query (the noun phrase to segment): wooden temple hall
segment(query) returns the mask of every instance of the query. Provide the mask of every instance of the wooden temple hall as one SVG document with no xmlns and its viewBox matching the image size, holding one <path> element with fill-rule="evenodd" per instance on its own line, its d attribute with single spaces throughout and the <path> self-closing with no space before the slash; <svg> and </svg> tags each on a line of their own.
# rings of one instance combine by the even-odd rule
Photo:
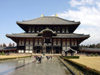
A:
<svg viewBox="0 0 100 75">
<path fill-rule="evenodd" d="M 79 46 L 80 43 L 89 37 L 89 35 L 79 34 L 73 33 L 80 24 L 80 22 L 71 21 L 64 19 L 61 18 L 56 16 L 44 16 L 30 20 L 20 22 L 18 21 L 16 22 L 18 26 L 22 28 L 25 32 L 24 33 L 14 34 L 9 34 L 5 35 L 9 38 L 10 38 L 17 43 L 17 51 L 20 53 L 51 53 L 55 54 L 56 53 L 62 53 L 62 51 L 67 49 L 67 47 L 70 47 L 75 50 L 78 50 Z"/>
</svg>

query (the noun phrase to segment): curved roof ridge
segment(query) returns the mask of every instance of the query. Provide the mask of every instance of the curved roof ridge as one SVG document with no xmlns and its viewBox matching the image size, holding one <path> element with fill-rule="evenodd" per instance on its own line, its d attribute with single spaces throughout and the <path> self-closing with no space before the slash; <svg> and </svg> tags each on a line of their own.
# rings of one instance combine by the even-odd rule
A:
<svg viewBox="0 0 100 75">
<path fill-rule="evenodd" d="M 30 21 L 41 18 L 42 17 L 37 17 L 39 18 L 36 18 L 28 20 L 16 21 L 17 22 L 23 22 Z"/>
<path fill-rule="evenodd" d="M 35 20 L 41 18 L 57 18 L 67 21 L 72 22 L 76 22 L 76 21 L 70 20 L 64 19 L 60 17 L 54 16 L 42 16 L 44 17 L 39 17 L 34 19 L 26 20 L 22 20 L 22 22 L 30 21 Z M 77 22 L 81 22 L 79 21 L 77 21 Z"/>
<path fill-rule="evenodd" d="M 66 24 L 64 25 L 68 24 L 66 25 L 70 24 L 68 25 L 75 24 L 79 25 L 80 23 L 81 22 L 77 22 L 68 20 L 55 16 L 45 16 L 41 17 L 29 20 L 23 21 L 22 22 L 20 21 L 15 22 L 18 24 L 24 24 L 27 25 L 25 24 L 29 25 L 40 24 Z"/>
<path fill-rule="evenodd" d="M 76 22 L 76 21 L 70 20 L 64 19 L 60 17 L 56 17 L 63 20 L 72 22 Z M 77 21 L 77 22 L 81 22 L 79 21 Z"/>
</svg>

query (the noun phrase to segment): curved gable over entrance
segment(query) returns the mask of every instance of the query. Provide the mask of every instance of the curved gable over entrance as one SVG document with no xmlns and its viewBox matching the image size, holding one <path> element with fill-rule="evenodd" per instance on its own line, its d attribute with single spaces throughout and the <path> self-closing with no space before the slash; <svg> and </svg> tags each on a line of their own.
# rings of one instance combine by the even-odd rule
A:
<svg viewBox="0 0 100 75">
<path fill-rule="evenodd" d="M 47 28 L 43 30 L 38 34 L 39 36 L 48 37 L 56 36 L 56 33 L 52 30 L 48 28 Z"/>
</svg>

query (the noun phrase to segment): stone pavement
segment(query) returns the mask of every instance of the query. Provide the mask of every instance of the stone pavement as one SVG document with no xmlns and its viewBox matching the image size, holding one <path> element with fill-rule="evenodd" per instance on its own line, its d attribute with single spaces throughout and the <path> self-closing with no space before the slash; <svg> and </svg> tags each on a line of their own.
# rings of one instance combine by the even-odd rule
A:
<svg viewBox="0 0 100 75">
<path fill-rule="evenodd" d="M 32 58 L 28 58 L 22 59 L 11 60 L 5 61 L 0 63 L 0 68 L 1 72 L 0 70 L 0 75 L 71 75 L 64 65 L 55 57 L 51 58 L 53 59 L 47 60 L 46 57 L 43 58 L 41 63 L 40 64 L 36 62 L 35 63 L 35 59 L 33 56 Z M 1 68 L 4 67 L 3 69 Z"/>
</svg>

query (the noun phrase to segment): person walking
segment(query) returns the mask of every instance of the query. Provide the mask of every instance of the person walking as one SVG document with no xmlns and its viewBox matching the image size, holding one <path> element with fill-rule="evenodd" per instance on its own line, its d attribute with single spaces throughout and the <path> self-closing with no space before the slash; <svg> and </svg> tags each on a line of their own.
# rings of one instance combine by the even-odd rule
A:
<svg viewBox="0 0 100 75">
<path fill-rule="evenodd" d="M 41 55 L 38 59 L 39 63 L 41 63 L 42 58 Z"/>
</svg>

